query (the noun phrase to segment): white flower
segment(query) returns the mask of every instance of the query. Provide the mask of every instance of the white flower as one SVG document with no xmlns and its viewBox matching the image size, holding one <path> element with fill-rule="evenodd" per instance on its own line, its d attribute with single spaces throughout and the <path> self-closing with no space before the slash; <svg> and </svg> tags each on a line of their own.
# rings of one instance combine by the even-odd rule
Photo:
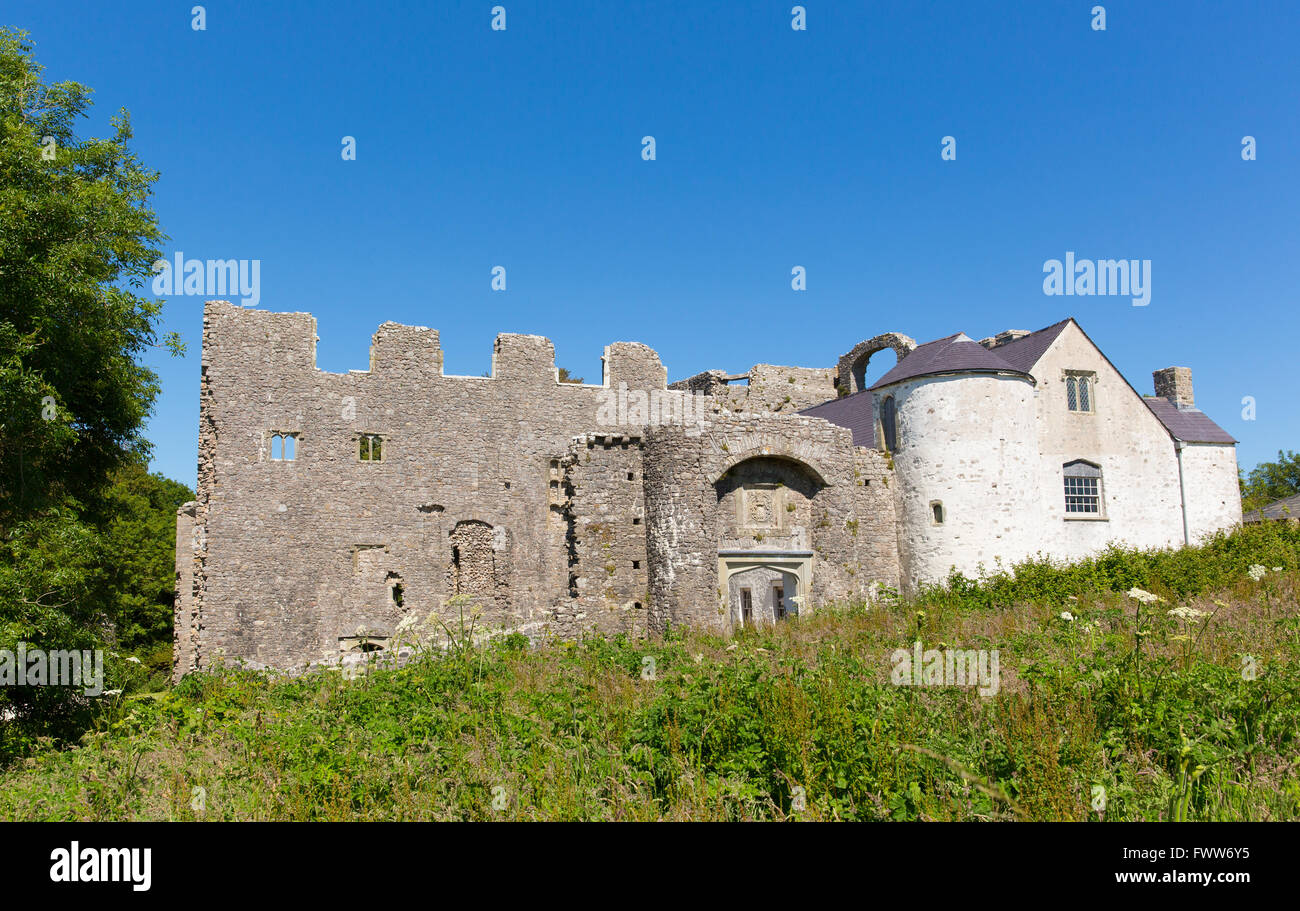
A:
<svg viewBox="0 0 1300 911">
<path fill-rule="evenodd" d="M 1060 618 L 1067 622 L 1071 622 L 1075 619 L 1071 612 L 1065 611 L 1060 613 Z"/>
<path fill-rule="evenodd" d="M 128 656 L 125 660 L 131 663 L 140 664 L 141 660 L 137 657 L 133 656 Z"/>
<path fill-rule="evenodd" d="M 1283 567 L 1277 566 L 1279 567 L 1274 567 L 1271 569 L 1275 572 L 1279 572 L 1279 573 L 1283 571 Z"/>
<path fill-rule="evenodd" d="M 1162 602 L 1164 599 L 1159 596 L 1135 587 L 1126 592 L 1127 596 L 1143 603 L 1147 603 Z"/>
<path fill-rule="evenodd" d="M 1206 612 L 1187 606 L 1180 606 L 1168 611 L 1168 615 L 1190 622 L 1195 622 L 1200 618 L 1206 616 Z"/>
<path fill-rule="evenodd" d="M 1267 568 L 1262 565 L 1256 564 L 1252 564 L 1247 571 L 1248 576 L 1254 581 L 1257 582 L 1261 580 L 1267 573 Z"/>
</svg>

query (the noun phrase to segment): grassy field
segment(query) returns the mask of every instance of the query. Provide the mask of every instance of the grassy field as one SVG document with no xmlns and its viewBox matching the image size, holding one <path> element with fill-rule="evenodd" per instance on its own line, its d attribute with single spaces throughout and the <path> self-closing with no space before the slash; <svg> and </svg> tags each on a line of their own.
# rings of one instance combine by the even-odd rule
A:
<svg viewBox="0 0 1300 911">
<path fill-rule="evenodd" d="M 0 819 L 188 819 L 1011 820 L 1300 820 L 1300 529 L 1276 525 L 1221 537 L 1200 548 L 1158 554 L 1116 550 L 1065 569 L 1038 560 L 979 582 L 956 576 L 912 602 L 844 605 L 732 639 L 688 631 L 649 641 L 594 639 L 532 647 L 519 635 L 431 653 L 398 670 L 375 670 L 351 680 L 332 670 L 296 678 L 236 670 L 193 675 L 167 692 L 120 696 L 109 705 L 97 729 L 70 748 L 50 744 L 0 773 Z M 891 682 L 891 654 L 920 640 L 925 648 L 998 649 L 1000 676 L 996 695 L 957 686 L 899 686 Z M 1147 602 L 1125 593 L 1135 586 L 1165 599 Z"/>
</svg>

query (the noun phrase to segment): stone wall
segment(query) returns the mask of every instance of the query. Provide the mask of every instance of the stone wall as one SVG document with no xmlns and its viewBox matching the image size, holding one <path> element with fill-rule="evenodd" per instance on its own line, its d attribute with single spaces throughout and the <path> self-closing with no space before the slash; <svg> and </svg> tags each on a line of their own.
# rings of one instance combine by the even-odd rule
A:
<svg viewBox="0 0 1300 911">
<path fill-rule="evenodd" d="M 708 371 L 674 383 L 669 388 L 702 393 L 715 397 L 713 412 L 729 411 L 735 413 L 792 413 L 836 398 L 835 371 L 831 369 L 779 366 L 760 364 L 754 366 L 744 375 L 730 376 L 719 370 Z"/>
<path fill-rule="evenodd" d="M 193 599 L 200 622 L 190 667 L 207 667 L 220 654 L 256 665 L 283 666 L 326 657 L 356 646 L 359 628 L 381 643 L 406 613 L 442 610 L 458 584 L 479 603 L 481 625 L 541 629 L 571 597 L 562 488 L 565 480 L 582 479 L 582 467 L 560 468 L 576 435 L 599 426 L 597 413 L 612 388 L 665 389 L 664 370 L 653 350 L 630 342 L 608 346 L 602 385 L 559 384 L 550 341 L 537 336 L 501 335 L 495 343 L 491 378 L 444 376 L 437 331 L 386 323 L 373 336 L 371 370 L 332 374 L 315 367 L 315 321 L 307 314 L 278 314 L 211 302 L 205 312 L 198 495 L 192 546 L 179 536 L 180 549 L 193 554 Z M 364 433 L 382 438 L 382 459 L 361 461 L 358 448 Z M 275 459 L 275 436 L 295 437 L 295 459 Z M 623 603 L 646 586 L 621 578 L 614 590 Z M 585 500 L 581 480 L 574 501 L 580 517 L 599 508 Z"/>
<path fill-rule="evenodd" d="M 646 548 L 642 440 L 639 432 L 623 434 L 588 433 L 577 437 L 562 464 L 562 499 L 555 517 L 563 529 L 563 548 L 560 556 L 568 570 L 568 597 L 557 602 L 550 629 L 556 635 L 573 638 L 588 630 L 635 635 L 645 634 L 648 597 L 648 565 Z"/>
<path fill-rule="evenodd" d="M 1038 385 L 1035 398 L 1041 496 L 1035 510 L 1039 532 L 1038 549 L 1062 559 L 1077 559 L 1098 552 L 1111 540 L 1142 548 L 1178 546 L 1183 543 L 1181 503 L 1175 445 L 1167 430 L 1134 389 L 1073 322 L 1065 328 L 1032 369 Z M 1101 520 L 1067 518 L 1065 511 L 1063 465 L 1079 458 L 1101 466 L 1105 514 Z M 1066 371 L 1085 371 L 1095 374 L 1091 412 L 1071 412 L 1067 406 Z"/>
<path fill-rule="evenodd" d="M 198 616 L 195 599 L 195 526 L 196 502 L 190 501 L 178 508 L 176 521 L 174 632 L 173 643 L 173 676 L 178 678 L 195 667 L 198 629 Z"/>
<path fill-rule="evenodd" d="M 1183 485 L 1185 493 L 1187 514 L 1187 530 L 1189 543 L 1196 544 L 1217 531 L 1229 529 L 1241 523 L 1243 519 L 1235 444 L 1188 443 L 1183 445 L 1182 454 Z"/>
<path fill-rule="evenodd" d="M 672 426 L 647 430 L 645 452 L 647 545 L 650 553 L 650 629 L 661 632 L 671 623 L 725 629 L 730 625 L 719 578 L 719 551 L 769 553 L 811 550 L 812 588 L 799 608 L 808 612 L 827 602 L 869 597 L 878 585 L 898 586 L 896 518 L 886 459 L 876 452 L 852 447 L 850 431 L 815 418 L 749 414 L 716 417 L 696 433 Z"/>
<path fill-rule="evenodd" d="M 966 375 L 921 378 L 876 390 L 877 403 L 892 394 L 896 402 L 897 448 L 892 457 L 896 474 L 899 518 L 899 547 L 905 591 L 914 591 L 919 584 L 944 581 L 953 566 L 969 576 L 1020 560 L 1037 546 L 1039 501 L 1037 442 L 1034 423 L 1034 385 L 1026 376 Z"/>
</svg>

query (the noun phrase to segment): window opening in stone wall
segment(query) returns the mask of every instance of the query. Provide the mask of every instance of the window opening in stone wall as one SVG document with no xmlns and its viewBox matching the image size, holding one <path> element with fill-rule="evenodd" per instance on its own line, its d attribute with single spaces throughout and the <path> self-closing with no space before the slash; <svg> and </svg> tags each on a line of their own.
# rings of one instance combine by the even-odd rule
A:
<svg viewBox="0 0 1300 911">
<path fill-rule="evenodd" d="M 782 583 L 773 583 L 773 594 L 777 620 L 786 619 L 786 609 L 784 597 L 784 587 Z"/>
<path fill-rule="evenodd" d="M 1063 465 L 1065 502 L 1066 515 L 1087 516 L 1101 516 L 1101 470 L 1099 466 L 1080 460 Z"/>
<path fill-rule="evenodd" d="M 880 417 L 883 441 L 886 452 L 897 452 L 896 404 L 893 396 L 888 396 L 881 402 L 881 412 Z"/>
<path fill-rule="evenodd" d="M 932 522 L 935 525 L 942 525 L 945 521 L 945 510 L 941 501 L 932 501 L 930 505 Z"/>
<path fill-rule="evenodd" d="M 750 588 L 743 588 L 740 590 L 741 604 L 741 615 L 742 623 L 747 624 L 752 624 L 752 593 Z"/>
<path fill-rule="evenodd" d="M 1089 413 L 1093 411 L 1094 389 L 1095 375 L 1079 373 L 1066 375 L 1066 389 L 1068 410 L 1072 412 Z"/>
<path fill-rule="evenodd" d="M 378 434 L 362 434 L 359 439 L 359 461 L 380 461 L 383 457 L 383 440 Z"/>
<path fill-rule="evenodd" d="M 271 436 L 271 461 L 294 461 L 296 454 L 296 434 L 284 434 L 276 433 Z"/>
<path fill-rule="evenodd" d="M 448 574 L 448 587 L 453 595 L 467 594 L 480 597 L 479 606 L 485 609 L 495 605 L 498 593 L 498 574 L 497 559 L 494 543 L 500 532 L 494 534 L 494 528 L 486 523 L 478 520 L 467 520 L 458 523 L 449 533 L 452 559 Z"/>
</svg>

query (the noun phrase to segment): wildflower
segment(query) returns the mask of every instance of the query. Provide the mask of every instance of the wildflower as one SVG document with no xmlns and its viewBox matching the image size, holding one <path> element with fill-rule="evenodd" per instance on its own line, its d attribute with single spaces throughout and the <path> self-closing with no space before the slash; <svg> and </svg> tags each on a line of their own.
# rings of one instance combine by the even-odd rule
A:
<svg viewBox="0 0 1300 911">
<path fill-rule="evenodd" d="M 1071 622 L 1075 619 L 1071 612 L 1065 611 L 1060 613 L 1060 618 L 1067 622 Z"/>
<path fill-rule="evenodd" d="M 1277 566 L 1279 567 L 1274 567 L 1271 569 L 1275 572 L 1279 572 L 1279 573 L 1283 571 L 1283 567 Z"/>
<path fill-rule="evenodd" d="M 694 659 L 696 664 L 701 664 L 704 658 L 703 654 L 695 654 Z"/>
<path fill-rule="evenodd" d="M 128 656 L 125 660 L 131 663 L 140 664 L 142 660 L 135 656 Z"/>
<path fill-rule="evenodd" d="M 1206 616 L 1206 612 L 1187 606 L 1180 606 L 1168 611 L 1168 615 L 1172 616 L 1185 621 L 1194 623 L 1202 617 Z"/>
<path fill-rule="evenodd" d="M 1157 595 L 1135 587 L 1126 592 L 1127 596 L 1143 603 L 1152 603 L 1165 601 L 1164 599 Z"/>
<path fill-rule="evenodd" d="M 1258 564 L 1252 564 L 1247 571 L 1248 576 L 1252 579 L 1252 581 L 1258 582 L 1264 577 L 1267 572 L 1267 568 Z"/>
</svg>

